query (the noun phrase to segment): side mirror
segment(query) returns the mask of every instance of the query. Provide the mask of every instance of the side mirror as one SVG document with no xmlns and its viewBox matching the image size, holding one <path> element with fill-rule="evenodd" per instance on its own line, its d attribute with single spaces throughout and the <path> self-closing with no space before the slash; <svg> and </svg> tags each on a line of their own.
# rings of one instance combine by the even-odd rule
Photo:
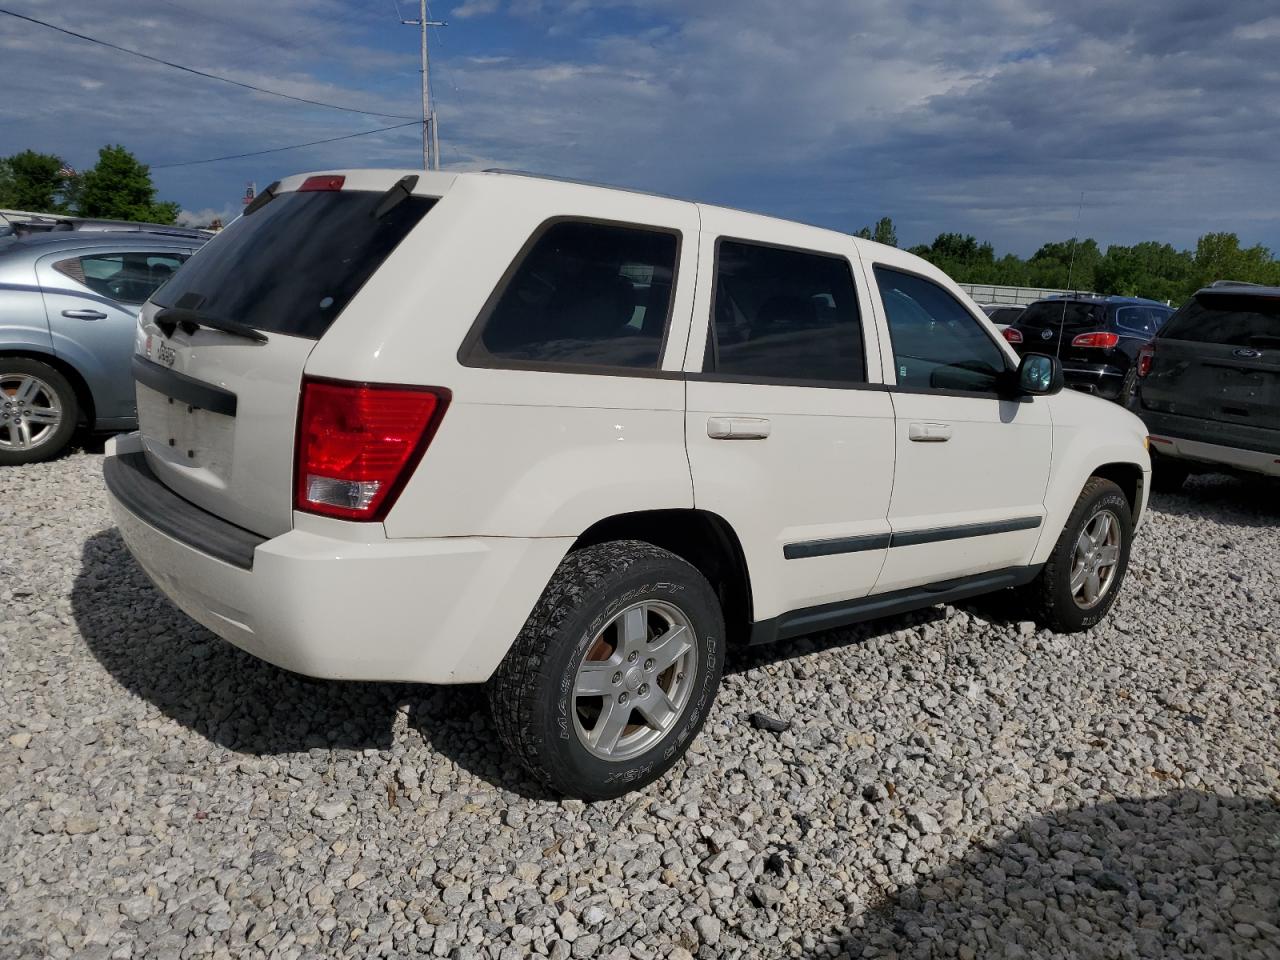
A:
<svg viewBox="0 0 1280 960">
<path fill-rule="evenodd" d="M 1054 357 L 1042 354 L 1029 353 L 1022 356 L 1017 372 L 1017 380 L 1019 392 L 1025 395 L 1051 395 L 1060 392 L 1064 387 L 1064 376 L 1060 361 Z"/>
</svg>

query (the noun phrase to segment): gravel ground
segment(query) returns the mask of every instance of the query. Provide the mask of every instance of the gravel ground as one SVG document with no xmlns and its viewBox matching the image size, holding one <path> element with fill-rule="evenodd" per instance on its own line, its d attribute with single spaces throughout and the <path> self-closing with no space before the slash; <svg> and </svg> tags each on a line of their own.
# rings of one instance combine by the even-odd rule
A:
<svg viewBox="0 0 1280 960">
<path fill-rule="evenodd" d="M 1103 627 L 1078 638 L 1033 631 L 995 602 L 888 620 L 732 660 L 718 704 L 686 764 L 639 795 L 591 806 L 544 796 L 502 755 L 478 690 L 312 682 L 250 659 L 184 618 L 143 578 L 112 529 L 100 486 L 101 456 L 81 453 L 56 463 L 0 472 L 0 957 L 452 957 L 666 957 L 1280 957 L 1280 587 L 1280 501 L 1275 490 L 1218 477 L 1194 480 L 1184 495 L 1157 498 L 1118 606 Z M 792 722 L 785 733 L 756 729 L 748 719 L 757 710 Z"/>
</svg>

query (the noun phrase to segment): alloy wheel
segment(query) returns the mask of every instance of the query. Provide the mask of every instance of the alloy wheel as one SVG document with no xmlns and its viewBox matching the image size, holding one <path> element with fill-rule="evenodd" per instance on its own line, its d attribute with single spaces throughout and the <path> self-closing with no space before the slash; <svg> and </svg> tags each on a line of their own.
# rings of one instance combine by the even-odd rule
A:
<svg viewBox="0 0 1280 960">
<path fill-rule="evenodd" d="M 1082 609 L 1091 609 L 1099 604 L 1113 586 L 1120 558 L 1122 529 L 1118 517 L 1108 508 L 1097 512 L 1086 524 L 1077 540 L 1072 559 L 1070 586 L 1075 603 Z"/>
<path fill-rule="evenodd" d="M 674 728 L 692 696 L 697 670 L 697 647 L 690 619 L 673 603 L 651 600 L 631 605 L 614 616 L 594 638 L 576 672 L 573 701 L 574 726 L 581 743 L 593 756 L 610 761 L 624 761 L 648 751 Z"/>
<path fill-rule="evenodd" d="M 62 406 L 54 389 L 40 378 L 24 373 L 0 373 L 0 449 L 23 451 L 29 451 L 44 444 L 56 434 L 63 418 Z"/>
</svg>

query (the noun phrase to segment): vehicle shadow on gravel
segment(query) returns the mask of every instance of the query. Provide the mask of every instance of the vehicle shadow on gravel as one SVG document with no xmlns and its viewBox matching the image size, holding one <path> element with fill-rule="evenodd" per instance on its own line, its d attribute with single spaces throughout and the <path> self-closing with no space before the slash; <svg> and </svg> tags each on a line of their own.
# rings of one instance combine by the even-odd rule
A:
<svg viewBox="0 0 1280 960">
<path fill-rule="evenodd" d="M 1228 525 L 1266 528 L 1280 526 L 1280 481 L 1259 477 L 1236 477 L 1219 474 L 1206 474 L 1191 477 L 1178 493 L 1152 493 L 1151 506 L 1162 513 L 1179 516 L 1200 517 L 1213 510 L 1215 520 Z"/>
<path fill-rule="evenodd" d="M 905 888 L 862 914 L 860 928 L 836 944 L 836 956 L 888 958 L 981 957 L 1009 958 L 1052 957 L 1111 958 L 1201 956 L 1246 958 L 1280 956 L 1280 800 L 1243 800 L 1189 790 L 1149 799 L 1130 799 L 1051 812 Z M 813 957 L 833 956 L 821 949 Z"/>
<path fill-rule="evenodd" d="M 262 757 L 315 750 L 392 750 L 397 717 L 403 713 L 434 750 L 481 779 L 526 797 L 542 799 L 551 796 L 503 753 L 480 688 L 315 680 L 281 669 L 250 656 L 200 626 L 171 604 L 152 584 L 128 552 L 114 528 L 90 537 L 83 548 L 81 567 L 71 591 L 72 612 L 80 632 L 93 655 L 120 684 L 190 730 L 227 750 Z M 430 781 L 432 756 L 422 756 L 421 777 Z"/>
<path fill-rule="evenodd" d="M 890 636 L 896 632 L 942 621 L 947 618 L 945 607 L 930 607 L 904 614 L 878 618 L 835 629 L 758 646 L 748 646 L 744 643 L 734 644 L 731 638 L 726 650 L 724 673 L 730 675 L 811 654 L 863 643 L 876 638 Z"/>
</svg>

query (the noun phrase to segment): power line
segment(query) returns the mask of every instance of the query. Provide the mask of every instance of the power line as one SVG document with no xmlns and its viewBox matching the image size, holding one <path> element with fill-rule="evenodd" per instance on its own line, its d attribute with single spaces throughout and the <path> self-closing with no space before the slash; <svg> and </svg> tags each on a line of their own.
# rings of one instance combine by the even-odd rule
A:
<svg viewBox="0 0 1280 960">
<path fill-rule="evenodd" d="M 50 29 L 63 34 L 205 78 L 219 81 L 254 91 L 310 105 L 329 108 L 352 113 L 395 119 L 413 119 L 405 115 L 391 114 L 354 108 L 286 94 L 192 68 L 64 28 L 54 24 L 0 7 L 0 13 Z"/>
<path fill-rule="evenodd" d="M 419 126 L 422 121 L 412 120 L 407 122 L 376 129 L 304 143 L 239 154 L 200 160 L 163 164 L 150 164 L 151 169 L 160 169 L 189 166 L 250 157 L 341 141 L 399 129 L 411 126 Z"/>
</svg>

